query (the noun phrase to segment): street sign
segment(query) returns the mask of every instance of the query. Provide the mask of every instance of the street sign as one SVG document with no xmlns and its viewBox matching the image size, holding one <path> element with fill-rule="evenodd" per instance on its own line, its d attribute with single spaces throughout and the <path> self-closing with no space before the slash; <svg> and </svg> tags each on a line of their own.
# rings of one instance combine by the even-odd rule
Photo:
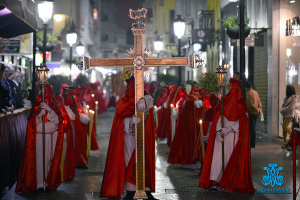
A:
<svg viewBox="0 0 300 200">
<path fill-rule="evenodd" d="M 212 29 L 193 29 L 192 32 L 192 42 L 193 44 L 197 43 L 204 44 L 210 44 L 212 41 Z"/>
</svg>

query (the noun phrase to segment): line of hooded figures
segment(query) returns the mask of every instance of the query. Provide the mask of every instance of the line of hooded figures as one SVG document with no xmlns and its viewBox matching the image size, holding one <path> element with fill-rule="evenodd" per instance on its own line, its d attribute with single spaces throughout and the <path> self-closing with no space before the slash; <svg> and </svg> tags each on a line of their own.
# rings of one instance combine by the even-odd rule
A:
<svg viewBox="0 0 300 200">
<path fill-rule="evenodd" d="M 120 199 L 122 195 L 126 193 L 125 199 L 133 199 L 136 190 L 135 165 L 135 132 L 134 125 L 140 123 L 141 119 L 134 115 L 136 109 L 144 112 L 145 136 L 145 188 L 148 199 L 155 199 L 152 195 L 155 191 L 155 141 L 159 142 L 165 138 L 170 149 L 168 163 L 173 164 L 181 164 L 182 168 L 193 169 L 199 169 L 200 180 L 198 187 L 218 191 L 222 190 L 235 191 L 242 193 L 254 193 L 251 170 L 249 115 L 245 101 L 241 95 L 240 82 L 233 77 L 230 81 L 230 87 L 228 93 L 224 96 L 222 102 L 220 93 L 211 93 L 201 87 L 196 87 L 193 82 L 187 82 L 185 87 L 178 87 L 174 85 L 165 86 L 164 84 L 145 83 L 145 91 L 144 95 L 135 106 L 135 88 L 134 77 L 125 80 L 127 84 L 126 93 L 115 102 L 113 94 L 110 99 L 116 108 L 115 116 L 112 125 L 105 167 L 100 194 L 100 198 Z M 24 150 L 16 188 L 16 193 L 27 192 L 33 192 L 43 189 L 55 191 L 63 181 L 72 181 L 75 176 L 75 167 L 88 168 L 88 157 L 91 151 L 99 149 L 96 137 L 95 112 L 101 113 L 106 110 L 107 100 L 103 98 L 103 91 L 99 82 L 74 88 L 65 84 L 61 85 L 61 94 L 55 97 L 51 85 L 44 85 L 44 98 L 41 92 L 32 106 L 31 112 L 29 117 Z M 43 123 L 45 136 L 45 176 L 43 176 Z"/>
</svg>

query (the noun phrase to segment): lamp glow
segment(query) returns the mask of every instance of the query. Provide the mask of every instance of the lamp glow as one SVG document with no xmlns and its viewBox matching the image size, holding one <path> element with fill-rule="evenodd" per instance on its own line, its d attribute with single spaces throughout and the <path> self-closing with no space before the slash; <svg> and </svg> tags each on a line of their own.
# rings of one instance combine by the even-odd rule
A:
<svg viewBox="0 0 300 200">
<path fill-rule="evenodd" d="M 73 31 L 71 31 L 66 35 L 67 43 L 71 46 L 76 43 L 77 39 L 77 33 Z"/>
<path fill-rule="evenodd" d="M 177 17 L 174 21 L 173 24 L 174 28 L 174 32 L 175 34 L 179 39 L 184 35 L 185 31 L 185 19 L 184 21 L 181 17 L 181 15 L 177 15 Z"/>
<path fill-rule="evenodd" d="M 39 17 L 43 20 L 44 24 L 47 24 L 51 18 L 52 17 L 53 7 L 53 2 L 50 2 L 47 1 L 43 2 L 39 4 L 38 5 L 38 9 Z"/>
<path fill-rule="evenodd" d="M 84 54 L 85 49 L 84 45 L 81 44 L 83 43 L 79 43 L 79 44 L 76 48 L 77 54 L 81 56 Z"/>
<path fill-rule="evenodd" d="M 158 38 L 154 41 L 154 49 L 158 52 L 160 52 L 163 48 L 163 43 L 162 39 Z"/>
<path fill-rule="evenodd" d="M 42 63 L 41 65 L 36 68 L 36 72 L 38 76 L 38 83 L 42 85 L 46 85 L 48 83 L 47 80 L 49 70 L 47 66 L 46 65 Z"/>
</svg>

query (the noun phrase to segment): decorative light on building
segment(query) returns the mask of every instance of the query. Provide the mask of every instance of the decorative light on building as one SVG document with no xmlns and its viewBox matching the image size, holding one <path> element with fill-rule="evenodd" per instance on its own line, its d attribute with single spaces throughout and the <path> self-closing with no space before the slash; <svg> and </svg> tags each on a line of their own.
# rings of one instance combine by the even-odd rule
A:
<svg viewBox="0 0 300 200">
<path fill-rule="evenodd" d="M 62 15 L 58 14 L 54 15 L 54 18 L 56 22 L 58 22 L 62 21 L 62 17 L 63 19 Z"/>
<path fill-rule="evenodd" d="M 76 43 L 77 39 L 77 33 L 74 31 L 72 30 L 68 32 L 66 36 L 67 42 L 70 46 L 71 46 Z"/>
<path fill-rule="evenodd" d="M 84 45 L 82 45 L 81 41 L 78 46 L 76 48 L 77 54 L 81 56 L 84 54 L 85 49 Z"/>
<path fill-rule="evenodd" d="M 289 58 L 291 56 L 292 52 L 290 48 L 287 48 L 286 50 L 286 54 Z"/>
<path fill-rule="evenodd" d="M 163 43 L 162 39 L 158 38 L 154 41 L 154 47 L 155 51 L 160 52 L 163 48 Z"/>
<path fill-rule="evenodd" d="M 295 3 L 295 0 L 290 0 L 290 3 Z"/>
</svg>

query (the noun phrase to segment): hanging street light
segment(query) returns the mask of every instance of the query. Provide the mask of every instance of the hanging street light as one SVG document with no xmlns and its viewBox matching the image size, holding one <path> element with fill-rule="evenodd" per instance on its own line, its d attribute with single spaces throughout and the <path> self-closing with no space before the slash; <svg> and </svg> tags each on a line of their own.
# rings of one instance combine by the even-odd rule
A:
<svg viewBox="0 0 300 200">
<path fill-rule="evenodd" d="M 77 54 L 81 56 L 84 54 L 85 49 L 84 45 L 82 45 L 81 41 L 78 46 L 76 48 Z"/>
<path fill-rule="evenodd" d="M 157 53 L 157 57 L 159 57 L 159 54 L 160 52 L 163 48 L 163 40 L 158 37 L 157 38 L 154 42 L 154 48 Z M 157 67 L 157 77 L 158 79 L 159 71 L 159 67 Z"/>
<path fill-rule="evenodd" d="M 77 33 L 74 31 L 73 26 L 70 31 L 69 30 L 66 36 L 67 43 L 70 45 L 70 81 L 72 81 L 71 77 L 71 73 L 72 59 L 72 46 L 76 43 L 77 39 Z"/>
<path fill-rule="evenodd" d="M 182 37 L 185 33 L 185 20 L 181 18 L 181 15 L 177 15 L 177 17 L 173 22 L 174 32 L 176 36 L 178 39 L 178 57 L 181 57 L 181 39 Z M 178 77 L 179 75 L 178 82 L 178 86 L 181 86 L 182 82 L 181 78 L 181 66 L 179 66 L 178 69 Z"/>
<path fill-rule="evenodd" d="M 42 19 L 43 23 L 43 63 L 46 64 L 46 51 L 47 33 L 47 25 L 51 18 L 52 18 L 53 8 L 53 1 L 49 1 L 45 0 L 47 1 L 42 1 L 42 2 L 38 4 L 38 9 L 39 17 Z"/>
</svg>

